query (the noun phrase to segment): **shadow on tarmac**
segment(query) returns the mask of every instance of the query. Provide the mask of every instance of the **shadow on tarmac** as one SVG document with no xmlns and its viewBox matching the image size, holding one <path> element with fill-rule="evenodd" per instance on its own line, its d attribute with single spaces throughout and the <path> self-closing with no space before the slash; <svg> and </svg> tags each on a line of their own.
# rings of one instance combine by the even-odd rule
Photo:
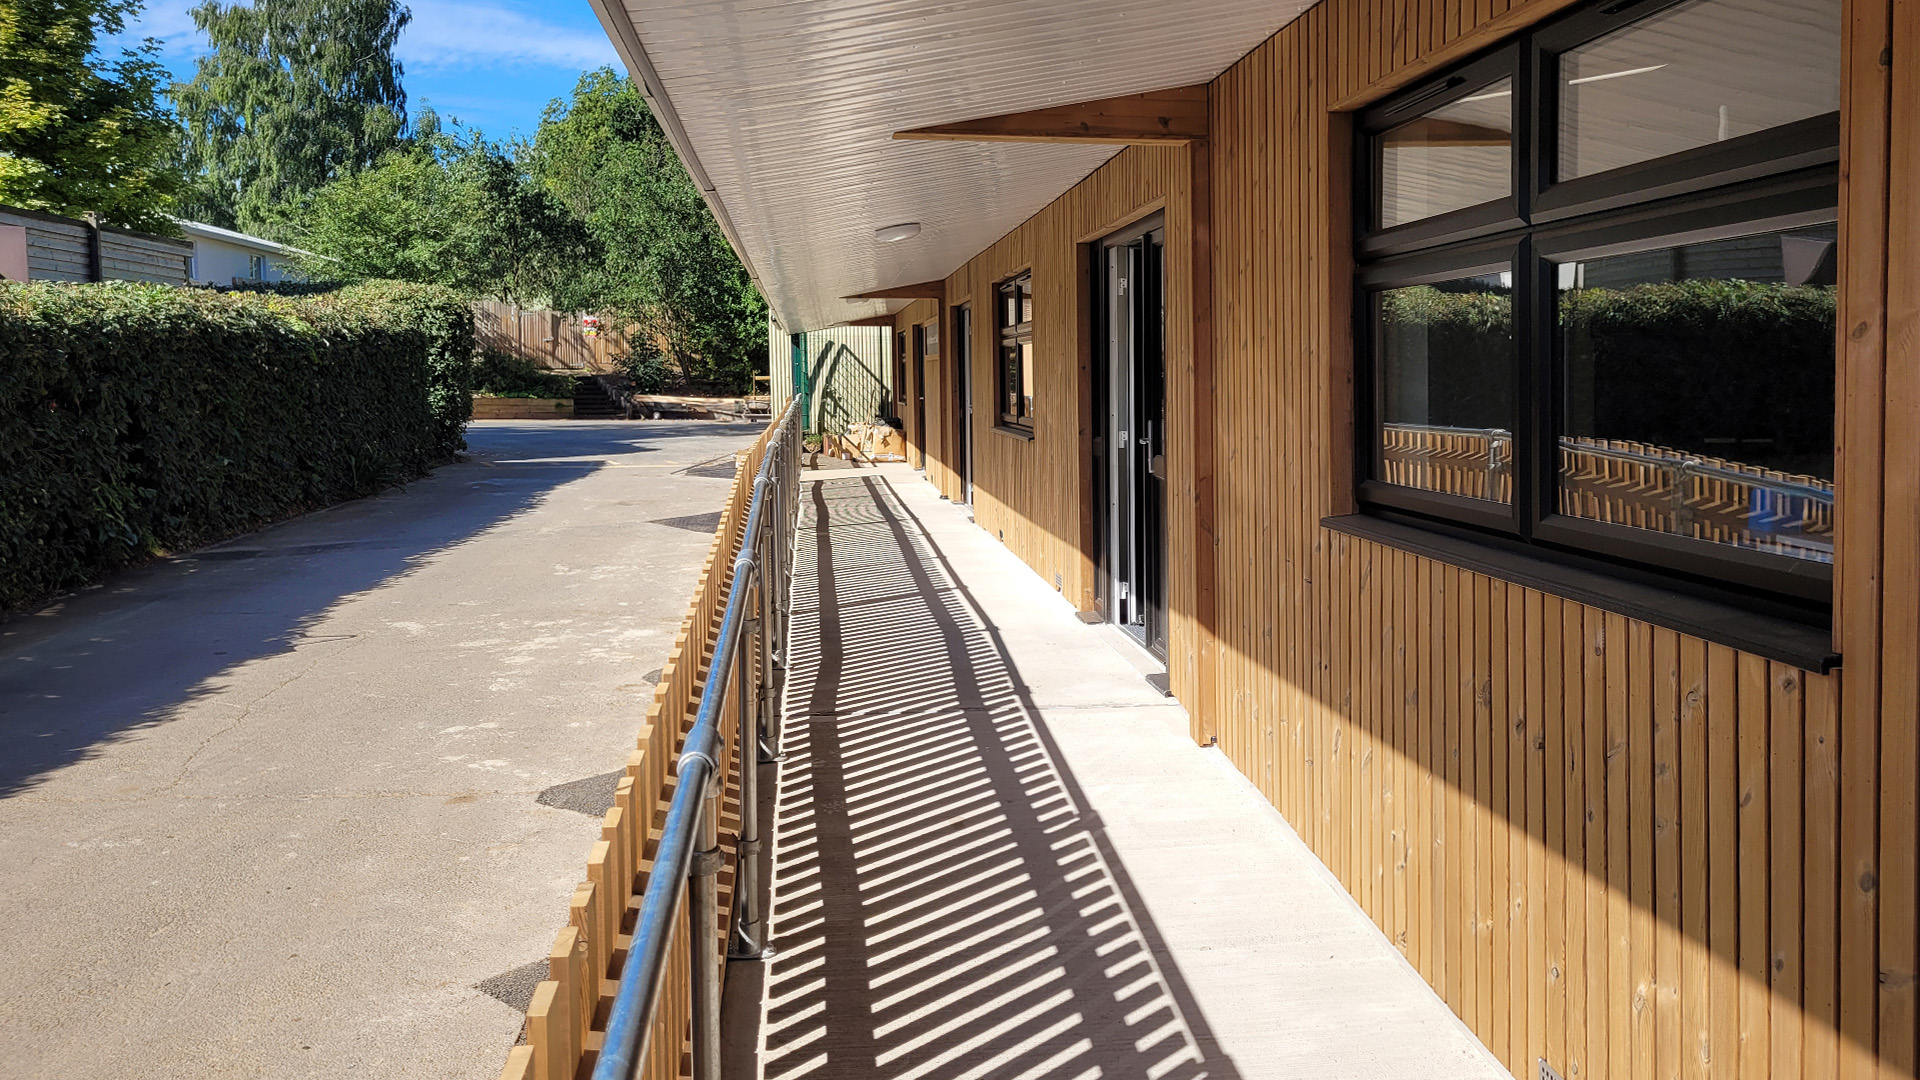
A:
<svg viewBox="0 0 1920 1080">
<path fill-rule="evenodd" d="M 168 720 L 180 707 L 211 688 L 221 673 L 254 660 L 327 640 L 310 632 L 340 600 L 404 577 L 428 561 L 535 508 L 551 492 L 625 458 L 667 449 L 684 438 L 751 434 L 759 426 L 695 421 L 630 422 L 482 423 L 468 428 L 470 458 L 396 490 L 336 506 L 209 548 L 122 573 L 97 586 L 0 623 L 0 800 L 31 789 L 52 772 L 97 753 L 100 747 Z"/>
</svg>

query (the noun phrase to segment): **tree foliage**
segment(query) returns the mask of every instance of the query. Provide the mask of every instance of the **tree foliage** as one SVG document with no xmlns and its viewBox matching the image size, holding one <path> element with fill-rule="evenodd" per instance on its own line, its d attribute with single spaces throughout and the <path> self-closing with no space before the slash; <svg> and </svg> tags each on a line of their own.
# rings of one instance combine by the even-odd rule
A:
<svg viewBox="0 0 1920 1080">
<path fill-rule="evenodd" d="M 426 112 L 411 143 L 389 153 L 370 169 L 341 178 L 318 191 L 288 230 L 293 240 L 313 254 L 304 260 L 306 271 L 318 277 L 385 278 L 446 285 L 469 293 L 527 305 L 553 302 L 556 295 L 568 293 L 579 266 L 595 261 L 595 248 L 584 224 L 528 176 L 508 151 L 477 134 L 443 131 L 432 112 Z"/>
<path fill-rule="evenodd" d="M 116 225 L 171 232 L 168 211 L 183 183 L 171 160 L 178 130 L 158 96 L 166 73 L 154 58 L 158 48 L 152 40 L 111 60 L 97 54 L 97 38 L 121 33 L 138 0 L 8 0 L 0 5 L 0 203 L 71 216 L 93 211 Z"/>
<path fill-rule="evenodd" d="M 637 89 L 609 69 L 585 73 L 570 100 L 550 103 L 534 140 L 502 147 L 475 133 L 441 129 L 437 116 L 425 110 L 412 137 L 368 169 L 335 179 L 307 200 L 284 235 L 317 256 L 306 268 L 319 276 L 382 277 L 446 285 L 474 295 L 605 315 L 629 327 L 634 373 L 650 385 L 661 380 L 663 357 L 685 382 L 729 391 L 746 390 L 765 353 L 765 305 Z"/>
<path fill-rule="evenodd" d="M 291 213 L 327 183 L 361 173 L 401 144 L 406 133 L 406 98 L 393 48 L 411 15 L 397 0 L 265 0 L 228 4 L 207 0 L 190 13 L 207 37 L 211 52 L 199 60 L 194 80 L 171 88 L 187 130 L 184 158 L 193 180 L 186 216 L 269 236 L 282 233 Z"/>
<path fill-rule="evenodd" d="M 639 91 L 628 80 L 605 68 L 584 74 L 569 101 L 550 103 L 528 155 L 532 175 L 585 223 L 604 254 L 598 264 L 584 270 L 575 281 L 576 306 L 608 312 L 637 327 L 636 349 L 657 345 L 690 380 L 735 390 L 746 390 L 765 353 L 765 305 Z"/>
</svg>

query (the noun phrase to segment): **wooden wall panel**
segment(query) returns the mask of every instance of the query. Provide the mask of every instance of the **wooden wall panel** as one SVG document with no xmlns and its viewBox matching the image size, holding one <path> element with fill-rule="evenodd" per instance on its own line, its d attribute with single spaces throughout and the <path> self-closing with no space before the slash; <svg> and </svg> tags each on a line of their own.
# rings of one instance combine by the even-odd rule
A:
<svg viewBox="0 0 1920 1080">
<path fill-rule="evenodd" d="M 969 363 L 974 400 L 975 519 L 1083 611 L 1095 603 L 1091 539 L 1089 419 L 1084 408 L 1091 349 L 1082 247 L 1158 209 L 1167 211 L 1166 268 L 1170 502 L 1191 508 L 1196 496 L 1191 431 L 1193 373 L 1191 151 L 1183 146 L 1127 147 L 1076 187 L 948 277 L 946 301 L 917 301 L 894 316 L 900 330 L 940 314 L 943 364 Z M 995 429 L 994 372 L 997 338 L 992 301 L 996 284 L 1024 270 L 1032 270 L 1035 292 L 1035 425 L 1031 441 Z M 926 434 L 909 440 L 928 449 L 928 478 L 951 500 L 962 496 L 947 433 L 957 421 L 951 371 L 929 367 Z M 1190 559 L 1175 558 L 1170 594 L 1169 656 L 1177 694 L 1197 679 L 1198 650 L 1192 615 L 1195 584 Z M 970 357 L 951 357 L 951 306 L 971 301 L 974 315 Z M 1169 520 L 1171 551 L 1192 551 L 1194 515 L 1176 511 Z"/>
<path fill-rule="evenodd" d="M 1173 689 L 1209 736 L 1272 802 L 1422 975 L 1516 1076 L 1533 1077 L 1540 1057 L 1571 1080 L 1629 1077 L 1909 1077 L 1915 1074 L 1920 863 L 1920 443 L 1883 438 L 1920 421 L 1920 0 L 1846 0 L 1836 646 L 1846 664 L 1821 676 L 1321 528 L 1324 516 L 1349 510 L 1351 363 L 1345 114 L 1570 5 L 1566 0 L 1324 0 L 1216 79 L 1205 151 L 1130 148 L 948 279 L 948 303 L 975 299 L 976 518 L 1083 609 L 1093 598 L 1084 522 L 1087 431 L 1073 412 L 1084 381 L 1078 245 L 1156 205 L 1168 209 L 1169 415 L 1188 420 L 1172 444 Z M 1029 267 L 1038 293 L 1039 425 L 1032 443 L 992 432 L 993 283 Z M 1194 192 L 1202 192 L 1211 284 L 1204 362 L 1194 363 L 1190 291 Z M 1201 634 L 1196 538 L 1208 537 L 1214 600 Z M 958 496 L 938 429 L 928 432 L 929 477 Z M 1213 469 L 1198 476 L 1194 423 L 1207 423 Z M 1185 171 L 1202 161 L 1204 189 Z"/>
</svg>

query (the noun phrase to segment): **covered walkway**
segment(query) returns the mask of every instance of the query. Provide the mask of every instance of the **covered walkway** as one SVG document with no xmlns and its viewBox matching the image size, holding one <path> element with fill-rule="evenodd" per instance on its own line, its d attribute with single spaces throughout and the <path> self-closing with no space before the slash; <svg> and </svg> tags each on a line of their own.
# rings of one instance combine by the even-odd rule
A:
<svg viewBox="0 0 1920 1080">
<path fill-rule="evenodd" d="M 814 1077 L 1488 1078 L 1506 1075 L 1335 883 L 1282 819 L 1215 750 L 1192 745 L 1185 710 L 1149 686 L 1104 628 L 1082 624 L 1069 605 L 914 473 L 902 466 L 828 474 L 808 485 L 797 561 L 794 666 L 774 832 L 772 959 L 759 979 L 729 979 L 736 989 L 762 985 L 758 1074 L 774 1080 Z"/>
</svg>

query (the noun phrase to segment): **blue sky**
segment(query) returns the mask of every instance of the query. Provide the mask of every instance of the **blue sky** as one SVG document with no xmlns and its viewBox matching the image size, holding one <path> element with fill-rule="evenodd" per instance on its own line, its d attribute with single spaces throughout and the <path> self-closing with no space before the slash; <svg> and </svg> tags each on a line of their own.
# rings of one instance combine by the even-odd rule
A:
<svg viewBox="0 0 1920 1080">
<path fill-rule="evenodd" d="M 625 72 L 586 0 L 554 0 L 539 4 L 502 0 L 405 0 L 413 16 L 398 45 L 410 112 L 426 105 L 498 140 L 517 132 L 530 137 L 548 100 L 568 95 L 581 72 L 606 64 Z M 153 37 L 165 42 L 161 58 L 179 80 L 191 79 L 195 57 L 205 51 L 205 41 L 187 13 L 197 0 L 149 0 L 136 25 L 130 28 L 129 38 Z"/>
</svg>

